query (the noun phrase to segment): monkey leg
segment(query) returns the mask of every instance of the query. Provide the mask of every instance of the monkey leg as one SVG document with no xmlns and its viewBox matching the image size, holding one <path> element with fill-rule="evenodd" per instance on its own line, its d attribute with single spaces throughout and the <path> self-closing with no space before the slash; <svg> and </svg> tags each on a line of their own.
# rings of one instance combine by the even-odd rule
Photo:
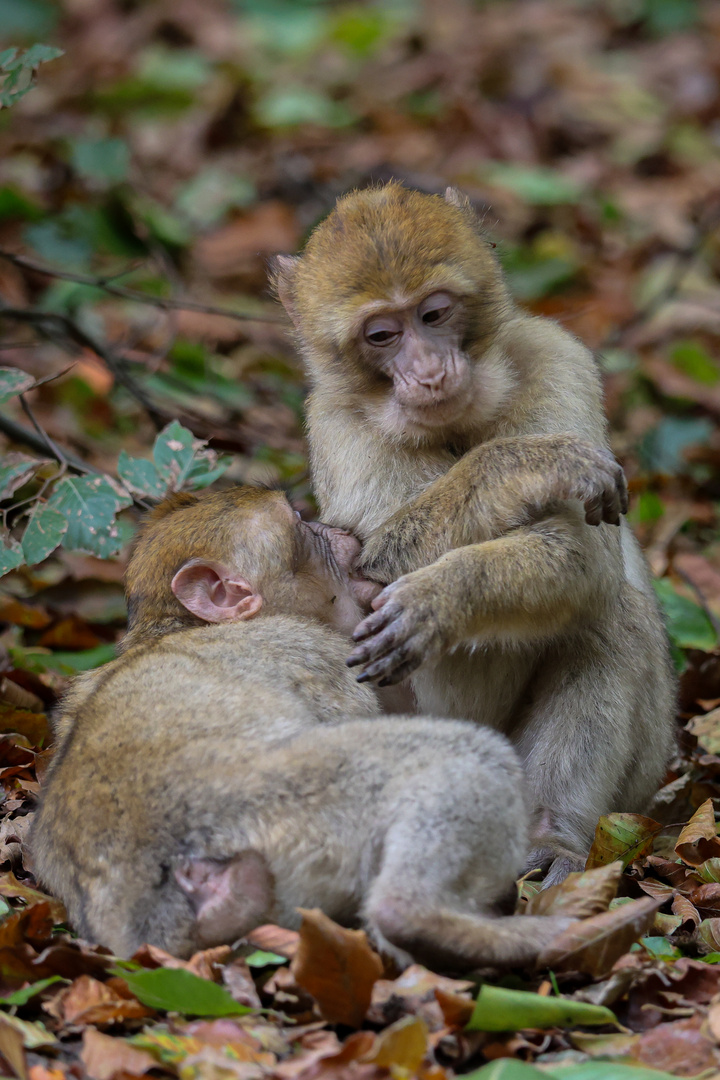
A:
<svg viewBox="0 0 720 1080">
<path fill-rule="evenodd" d="M 553 884 L 584 865 L 599 816 L 612 812 L 643 812 L 660 783 L 672 748 L 673 678 L 651 600 L 629 584 L 622 591 L 612 618 L 548 649 L 538 677 L 532 687 L 532 701 L 509 734 L 522 759 L 536 807 L 543 810 L 527 869 L 542 863 L 549 850 L 556 856 L 544 884 Z"/>
</svg>

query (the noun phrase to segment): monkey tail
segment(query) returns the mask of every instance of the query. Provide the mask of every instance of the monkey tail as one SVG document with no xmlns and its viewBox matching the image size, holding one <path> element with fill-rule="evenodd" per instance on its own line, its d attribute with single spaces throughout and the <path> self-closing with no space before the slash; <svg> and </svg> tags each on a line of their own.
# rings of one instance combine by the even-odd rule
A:
<svg viewBox="0 0 720 1080">
<path fill-rule="evenodd" d="M 369 930 L 425 965 L 438 969 L 461 971 L 484 967 L 506 968 L 515 966 L 522 967 L 533 965 L 544 948 L 576 920 L 570 917 L 513 915 L 497 916 L 453 911 L 446 908 L 426 913 L 410 910 L 396 901 L 386 902 L 368 916 Z"/>
</svg>

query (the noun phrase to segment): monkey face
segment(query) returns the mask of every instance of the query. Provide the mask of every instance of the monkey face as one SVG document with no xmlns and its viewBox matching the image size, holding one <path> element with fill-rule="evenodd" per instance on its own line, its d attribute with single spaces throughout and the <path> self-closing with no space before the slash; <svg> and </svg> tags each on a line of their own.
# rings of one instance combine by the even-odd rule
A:
<svg viewBox="0 0 720 1080">
<path fill-rule="evenodd" d="M 370 315 L 364 323 L 358 344 L 364 361 L 370 369 L 377 369 L 392 381 L 392 396 L 399 421 L 415 426 L 430 428 L 447 425 L 462 415 L 468 409 L 468 394 L 471 387 L 471 368 L 462 346 L 466 319 L 463 301 L 448 291 L 434 291 L 415 304 L 389 308 Z"/>
</svg>

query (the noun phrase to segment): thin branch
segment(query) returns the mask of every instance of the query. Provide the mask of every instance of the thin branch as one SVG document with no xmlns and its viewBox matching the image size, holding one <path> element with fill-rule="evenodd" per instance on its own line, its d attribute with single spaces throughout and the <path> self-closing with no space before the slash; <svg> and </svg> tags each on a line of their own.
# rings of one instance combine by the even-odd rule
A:
<svg viewBox="0 0 720 1080">
<path fill-rule="evenodd" d="M 44 430 L 39 423 L 26 399 L 24 394 L 19 394 L 21 406 L 39 437 L 45 442 L 47 449 L 50 453 L 63 467 L 67 468 L 68 463 L 64 454 L 57 445 Z"/>
<path fill-rule="evenodd" d="M 166 298 L 154 297 L 135 289 L 112 284 L 112 281 L 121 275 L 99 276 L 87 275 L 53 269 L 16 254 L 0 249 L 0 256 L 16 266 L 51 277 L 95 287 L 111 295 L 166 310 L 184 310 L 223 317 L 244 322 L 248 321 L 274 323 L 282 325 L 287 321 L 281 314 L 253 314 L 237 312 L 230 308 L 174 298 Z"/>
<path fill-rule="evenodd" d="M 52 338 L 51 329 L 73 343 L 94 353 L 101 358 L 117 382 L 125 388 L 144 408 L 158 431 L 163 427 L 168 417 L 155 404 L 152 399 L 128 372 L 125 362 L 108 346 L 92 337 L 70 318 L 64 314 L 28 308 L 18 308 L 6 306 L 0 302 L 0 319 L 5 318 L 32 325 L 38 332 Z"/>
<path fill-rule="evenodd" d="M 53 458 L 61 463 L 65 461 L 71 470 L 79 474 L 101 475 L 100 471 L 66 450 L 59 455 L 51 449 L 46 434 L 39 435 L 6 416 L 4 413 L 0 412 L 0 431 L 12 441 L 24 445 L 42 455 L 47 455 L 49 451 Z"/>
</svg>

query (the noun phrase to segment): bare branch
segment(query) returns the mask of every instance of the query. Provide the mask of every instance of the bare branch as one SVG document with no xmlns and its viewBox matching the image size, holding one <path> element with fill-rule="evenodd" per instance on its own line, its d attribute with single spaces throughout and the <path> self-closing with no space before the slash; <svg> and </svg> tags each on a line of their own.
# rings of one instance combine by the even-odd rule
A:
<svg viewBox="0 0 720 1080">
<path fill-rule="evenodd" d="M 51 277 L 94 287 L 114 296 L 166 310 L 184 310 L 224 317 L 238 321 L 265 322 L 283 325 L 287 322 L 281 314 L 253 314 L 238 312 L 228 308 L 175 298 L 167 298 L 155 297 L 134 289 L 111 283 L 121 275 L 101 276 L 87 275 L 49 268 L 23 256 L 0 249 L 0 257 L 19 267 Z"/>
</svg>

